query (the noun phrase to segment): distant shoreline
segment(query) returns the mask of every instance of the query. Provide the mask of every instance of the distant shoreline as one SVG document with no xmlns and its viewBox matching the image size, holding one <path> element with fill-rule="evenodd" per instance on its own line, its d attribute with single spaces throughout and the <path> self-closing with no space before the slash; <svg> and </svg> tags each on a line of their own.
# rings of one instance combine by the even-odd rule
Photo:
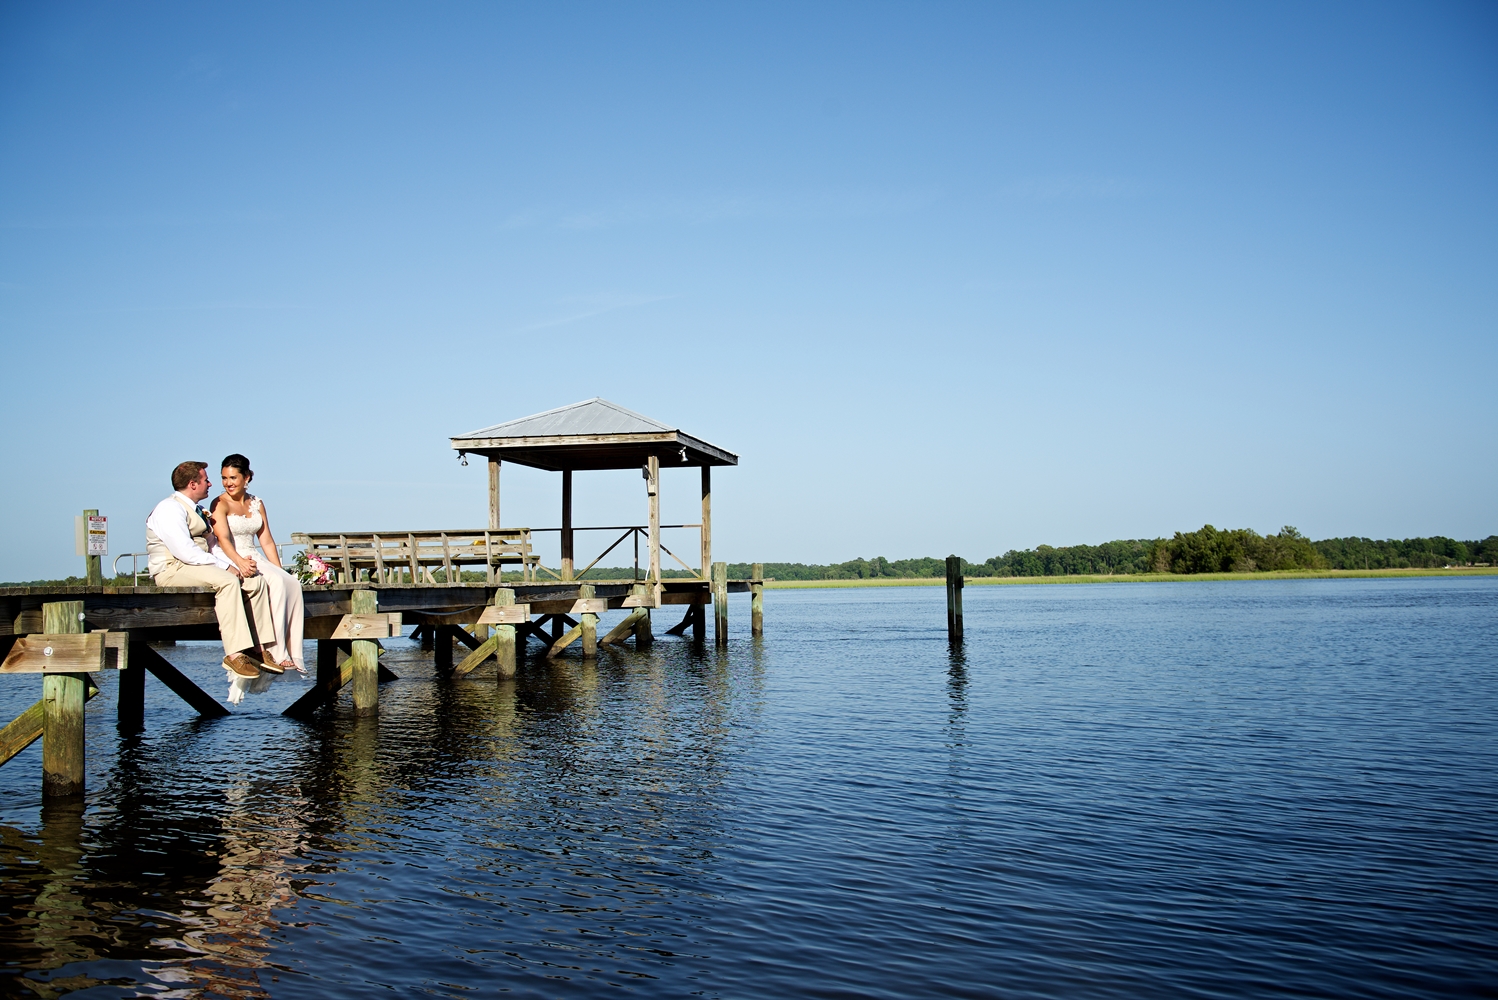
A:
<svg viewBox="0 0 1498 1000">
<path fill-rule="evenodd" d="M 1439 568 L 1407 568 L 1372 570 L 1314 570 L 1234 573 L 1081 575 L 1052 576 L 969 577 L 964 580 L 965 587 L 986 586 L 1107 583 L 1281 580 L 1306 579 L 1382 579 L 1416 577 L 1465 577 L 1498 575 L 1498 567 L 1456 567 L 1449 569 Z M 943 577 L 927 578 L 884 578 L 792 581 L 768 581 L 765 589 L 834 589 L 838 588 L 940 586 L 946 582 Z"/>
</svg>

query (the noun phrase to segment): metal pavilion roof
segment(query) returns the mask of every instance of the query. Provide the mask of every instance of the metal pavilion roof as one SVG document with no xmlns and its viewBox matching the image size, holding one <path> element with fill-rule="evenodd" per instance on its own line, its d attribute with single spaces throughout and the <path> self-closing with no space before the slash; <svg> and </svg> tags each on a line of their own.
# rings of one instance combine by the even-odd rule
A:
<svg viewBox="0 0 1498 1000">
<path fill-rule="evenodd" d="M 652 454 L 658 457 L 663 467 L 691 467 L 737 465 L 737 455 L 669 426 L 601 398 L 595 398 L 451 437 L 452 449 L 551 471 L 639 468 Z"/>
</svg>

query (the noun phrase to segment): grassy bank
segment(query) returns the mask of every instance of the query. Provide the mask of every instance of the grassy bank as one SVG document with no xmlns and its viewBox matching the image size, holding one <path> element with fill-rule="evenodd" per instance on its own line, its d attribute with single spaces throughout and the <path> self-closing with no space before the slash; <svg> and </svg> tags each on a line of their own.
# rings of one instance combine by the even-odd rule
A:
<svg viewBox="0 0 1498 1000">
<path fill-rule="evenodd" d="M 1448 569 L 1323 570 L 1231 573 L 1083 575 L 1011 577 L 970 577 L 965 580 L 966 587 L 987 586 L 1103 583 L 1275 580 L 1294 579 L 1383 579 L 1417 577 L 1465 577 L 1498 575 L 1498 567 L 1463 567 Z M 946 582 L 943 578 L 876 578 L 868 579 L 793 581 L 773 581 L 766 584 L 767 589 L 814 589 L 867 587 L 941 586 Z"/>
</svg>

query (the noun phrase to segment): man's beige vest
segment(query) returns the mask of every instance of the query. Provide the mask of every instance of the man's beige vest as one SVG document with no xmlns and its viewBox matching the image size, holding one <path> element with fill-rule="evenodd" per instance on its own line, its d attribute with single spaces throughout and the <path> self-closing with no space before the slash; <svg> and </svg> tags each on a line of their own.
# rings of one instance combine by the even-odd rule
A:
<svg viewBox="0 0 1498 1000">
<path fill-rule="evenodd" d="M 149 572 L 154 576 L 171 564 L 181 564 L 151 528 L 147 527 L 146 534 Z M 196 506 L 179 493 L 174 493 L 173 497 L 181 503 L 187 513 L 187 524 L 193 540 L 205 553 L 209 552 L 208 536 L 210 529 L 208 524 L 197 512 Z"/>
</svg>

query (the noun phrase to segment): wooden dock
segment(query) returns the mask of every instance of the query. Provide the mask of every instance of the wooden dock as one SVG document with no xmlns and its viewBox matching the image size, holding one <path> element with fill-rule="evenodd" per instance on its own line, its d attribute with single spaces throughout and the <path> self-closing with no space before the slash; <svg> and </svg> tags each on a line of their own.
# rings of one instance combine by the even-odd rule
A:
<svg viewBox="0 0 1498 1000">
<path fill-rule="evenodd" d="M 599 646 L 647 646 L 655 641 L 653 614 L 678 605 L 683 617 L 664 633 L 705 642 L 708 604 L 714 607 L 714 640 L 721 647 L 728 645 L 728 594 L 751 592 L 751 635 L 763 634 L 762 573 L 757 565 L 750 580 L 728 580 L 725 563 L 711 561 L 711 467 L 736 465 L 738 456 L 674 428 L 597 398 L 449 439 L 464 465 L 469 454 L 487 458 L 489 525 L 472 530 L 344 531 L 293 533 L 292 540 L 333 568 L 339 583 L 303 586 L 305 638 L 317 643 L 315 683 L 285 714 L 306 719 L 350 685 L 355 715 L 377 715 L 380 684 L 400 679 L 379 663 L 380 640 L 406 635 L 431 650 L 438 675 L 459 679 L 492 660 L 498 680 L 510 679 L 532 645 L 549 661 L 564 655 L 598 656 Z M 90 586 L 0 588 L 0 674 L 42 674 L 42 699 L 0 731 L 0 765 L 37 739 L 43 738 L 43 792 L 49 797 L 81 795 L 84 777 L 84 704 L 99 691 L 91 676 L 104 669 L 119 669 L 117 714 L 122 729 L 139 729 L 144 721 L 145 674 L 150 673 L 205 717 L 227 716 L 228 710 L 174 667 L 155 647 L 166 642 L 220 639 L 213 590 L 206 588 Z M 560 534 L 560 567 L 547 569 L 532 550 L 533 528 L 500 527 L 500 466 L 506 461 L 561 474 L 561 519 Z M 647 524 L 580 528 L 572 520 L 572 479 L 575 471 L 640 468 L 645 484 Z M 662 467 L 700 472 L 700 523 L 661 525 L 660 496 Z M 579 580 L 630 537 L 635 540 L 632 580 Z M 588 531 L 623 532 L 580 572 L 575 572 L 576 535 Z M 663 545 L 662 530 L 696 530 L 700 569 Z M 629 610 L 623 621 L 598 636 L 599 615 L 615 609 Z M 661 569 L 662 553 L 677 561 L 689 576 L 665 577 Z M 522 581 L 504 581 L 506 566 L 518 567 Z"/>
</svg>

